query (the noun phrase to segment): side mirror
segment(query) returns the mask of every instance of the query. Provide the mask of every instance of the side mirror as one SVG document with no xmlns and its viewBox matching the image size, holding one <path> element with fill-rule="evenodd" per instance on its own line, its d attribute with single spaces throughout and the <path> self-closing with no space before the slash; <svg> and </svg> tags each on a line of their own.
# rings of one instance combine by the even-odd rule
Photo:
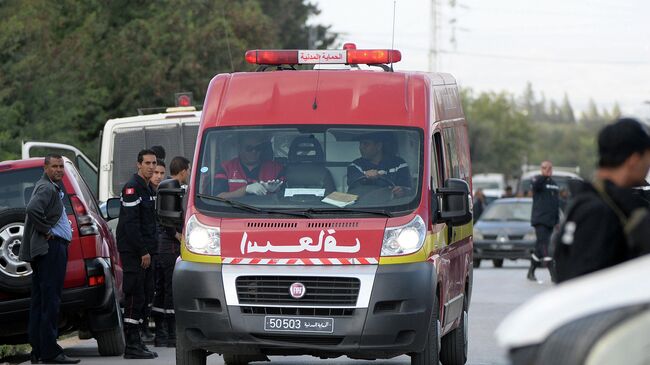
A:
<svg viewBox="0 0 650 365">
<path fill-rule="evenodd" d="M 463 225 L 472 221 L 471 197 L 468 183 L 462 179 L 450 178 L 444 182 L 444 187 L 437 190 L 437 196 L 439 200 L 439 205 L 440 209 L 438 217 L 438 223 L 445 222 L 455 226 Z"/>
<path fill-rule="evenodd" d="M 103 216 L 105 220 L 109 221 L 118 218 L 120 213 L 121 203 L 120 198 L 111 198 L 106 201 L 106 203 L 100 207 Z"/>
<path fill-rule="evenodd" d="M 158 219 L 161 225 L 168 227 L 175 227 L 182 226 L 183 222 L 183 208 L 182 203 L 185 192 L 185 189 L 176 187 L 166 187 L 172 184 L 162 184 L 165 182 L 161 182 L 157 192 L 156 205 L 156 210 Z"/>
</svg>

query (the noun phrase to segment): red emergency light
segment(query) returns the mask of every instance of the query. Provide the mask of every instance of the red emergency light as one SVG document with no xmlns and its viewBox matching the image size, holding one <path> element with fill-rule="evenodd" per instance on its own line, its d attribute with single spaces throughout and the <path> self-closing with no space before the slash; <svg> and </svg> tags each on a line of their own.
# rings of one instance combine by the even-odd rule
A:
<svg viewBox="0 0 650 365">
<path fill-rule="evenodd" d="M 279 65 L 283 64 L 287 65 L 304 64 L 385 64 L 399 62 L 401 59 L 401 54 L 399 50 L 380 49 L 358 50 L 353 43 L 346 43 L 343 50 L 250 50 L 246 52 L 245 58 L 248 63 L 262 65 Z"/>
</svg>

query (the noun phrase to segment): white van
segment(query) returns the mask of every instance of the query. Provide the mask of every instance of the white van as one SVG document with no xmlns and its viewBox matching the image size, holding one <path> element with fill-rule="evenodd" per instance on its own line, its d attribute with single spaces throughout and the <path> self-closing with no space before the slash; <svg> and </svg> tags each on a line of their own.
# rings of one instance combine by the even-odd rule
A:
<svg viewBox="0 0 650 365">
<path fill-rule="evenodd" d="M 196 142 L 201 113 L 193 107 L 184 108 L 168 108 L 166 113 L 153 114 L 111 119 L 107 121 L 102 132 L 99 165 L 97 166 L 78 149 L 73 146 L 58 143 L 40 142 L 28 142 L 23 144 L 22 151 L 22 158 L 27 158 L 31 156 L 42 155 L 43 150 L 59 152 L 74 161 L 86 181 L 100 202 L 104 202 L 110 198 L 119 196 L 120 190 L 136 170 L 136 161 L 138 152 L 142 149 L 157 145 L 161 146 L 165 149 L 167 160 L 179 155 L 192 159 Z"/>
</svg>

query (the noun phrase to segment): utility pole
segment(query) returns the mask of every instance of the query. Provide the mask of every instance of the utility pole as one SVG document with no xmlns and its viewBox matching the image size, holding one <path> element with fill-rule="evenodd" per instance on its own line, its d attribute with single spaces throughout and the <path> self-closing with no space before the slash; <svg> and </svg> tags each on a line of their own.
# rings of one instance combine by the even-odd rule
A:
<svg viewBox="0 0 650 365">
<path fill-rule="evenodd" d="M 431 0 L 430 20 L 429 49 L 429 72 L 436 72 L 438 68 L 438 30 L 438 17 L 437 0 Z"/>
</svg>

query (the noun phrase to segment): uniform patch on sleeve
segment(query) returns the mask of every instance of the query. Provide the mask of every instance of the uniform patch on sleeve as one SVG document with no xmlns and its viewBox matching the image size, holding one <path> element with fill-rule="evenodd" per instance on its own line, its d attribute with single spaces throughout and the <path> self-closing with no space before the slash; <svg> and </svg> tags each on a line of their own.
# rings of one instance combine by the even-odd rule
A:
<svg viewBox="0 0 650 365">
<path fill-rule="evenodd" d="M 125 195 L 131 195 L 135 194 L 135 189 L 133 188 L 126 188 L 125 191 Z"/>
</svg>

